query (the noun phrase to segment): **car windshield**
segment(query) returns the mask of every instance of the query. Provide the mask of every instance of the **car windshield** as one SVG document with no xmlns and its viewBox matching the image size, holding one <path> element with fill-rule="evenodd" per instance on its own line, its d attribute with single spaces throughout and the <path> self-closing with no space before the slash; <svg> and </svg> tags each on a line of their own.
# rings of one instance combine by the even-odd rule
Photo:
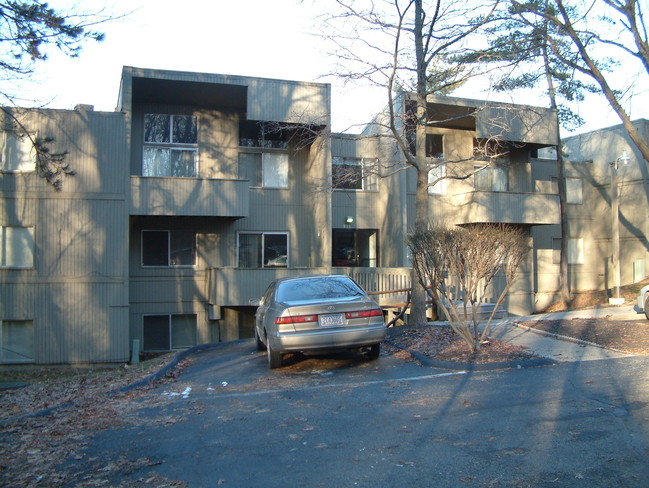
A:
<svg viewBox="0 0 649 488">
<path fill-rule="evenodd" d="M 277 301 L 283 302 L 300 301 L 308 301 L 322 299 L 332 299 L 350 297 L 361 296 L 365 293 L 350 279 L 345 277 L 316 277 L 314 278 L 289 281 L 280 284 L 277 291 Z"/>
</svg>

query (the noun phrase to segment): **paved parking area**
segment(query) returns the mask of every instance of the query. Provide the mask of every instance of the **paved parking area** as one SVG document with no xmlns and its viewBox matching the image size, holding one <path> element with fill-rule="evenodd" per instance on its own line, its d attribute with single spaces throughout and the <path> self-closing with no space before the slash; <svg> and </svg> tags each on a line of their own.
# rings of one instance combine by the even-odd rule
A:
<svg viewBox="0 0 649 488">
<path fill-rule="evenodd" d="M 196 354 L 174 383 L 164 385 L 132 400 L 139 406 L 133 414 L 124 417 L 124 426 L 97 434 L 73 463 L 81 479 L 83 472 L 102 470 L 107 462 L 113 467 L 106 481 L 113 486 L 163 479 L 181 486 L 200 487 L 220 485 L 242 487 L 385 487 L 420 486 L 451 487 L 576 487 L 641 487 L 649 477 L 646 455 L 649 445 L 649 366 L 647 357 L 568 363 L 548 367 L 481 372 L 435 370 L 386 356 L 369 363 L 347 354 L 295 361 L 285 368 L 269 371 L 263 354 L 256 351 L 252 340 L 220 345 Z"/>
</svg>

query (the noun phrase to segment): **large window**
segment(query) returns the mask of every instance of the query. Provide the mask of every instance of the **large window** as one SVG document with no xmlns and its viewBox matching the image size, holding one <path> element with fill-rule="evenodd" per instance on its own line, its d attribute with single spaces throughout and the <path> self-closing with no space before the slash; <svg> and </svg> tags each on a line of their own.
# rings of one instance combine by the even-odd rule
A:
<svg viewBox="0 0 649 488">
<path fill-rule="evenodd" d="M 189 231 L 145 230 L 142 233 L 142 262 L 143 266 L 194 266 L 196 261 L 196 236 L 195 232 Z"/>
<path fill-rule="evenodd" d="M 484 167 L 475 165 L 474 168 L 474 184 L 475 190 L 482 191 L 504 192 L 508 191 L 508 177 L 507 168 L 503 166 L 490 166 Z"/>
<path fill-rule="evenodd" d="M 377 183 L 378 159 L 352 158 L 334 157 L 332 161 L 332 180 L 333 188 L 337 190 L 356 190 L 377 191 Z"/>
<path fill-rule="evenodd" d="M 288 266 L 288 234 L 282 233 L 238 233 L 238 266 L 241 268 L 256 268 L 281 267 L 283 268 Z"/>
<path fill-rule="evenodd" d="M 18 133 L 10 131 L 0 132 L 0 170 L 6 172 L 26 172 L 35 171 L 35 152 L 31 141 L 28 137 L 19 135 Z"/>
<path fill-rule="evenodd" d="M 288 188 L 288 154 L 282 153 L 239 153 L 239 178 L 249 180 L 251 187 L 278 188 Z"/>
<path fill-rule="evenodd" d="M 197 326 L 196 315 L 192 314 L 179 314 L 175 315 L 147 315 L 143 317 L 143 351 L 166 351 L 177 349 L 190 347 L 196 345 L 196 332 Z"/>
<path fill-rule="evenodd" d="M 34 342 L 33 325 L 32 321 L 24 320 L 4 320 L 0 322 L 0 362 L 6 363 L 25 362 L 32 362 L 34 359 Z"/>
<path fill-rule="evenodd" d="M 33 268 L 34 262 L 34 231 L 32 227 L 20 227 L 0 226 L 0 267 L 5 268 Z"/>
<path fill-rule="evenodd" d="M 197 117 L 187 115 L 145 114 L 144 123 L 143 176 L 158 177 L 197 177 L 197 152 L 198 134 Z"/>
</svg>

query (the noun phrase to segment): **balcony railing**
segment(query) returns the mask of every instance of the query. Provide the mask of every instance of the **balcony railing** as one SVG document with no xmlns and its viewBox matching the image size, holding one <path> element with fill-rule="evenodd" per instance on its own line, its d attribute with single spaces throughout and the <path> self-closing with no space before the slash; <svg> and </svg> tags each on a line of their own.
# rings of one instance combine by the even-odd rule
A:
<svg viewBox="0 0 649 488">
<path fill-rule="evenodd" d="M 293 277 L 328 273 L 349 275 L 364 289 L 370 293 L 400 290 L 394 293 L 383 293 L 372 296 L 382 306 L 398 305 L 405 302 L 407 294 L 406 289 L 410 287 L 410 268 L 276 268 L 256 269 L 234 268 L 209 268 L 208 273 L 208 281 L 207 286 L 208 304 L 213 307 L 228 306 L 246 306 L 250 304 L 250 299 L 260 299 L 267 286 L 275 279 L 285 277 Z"/>
<path fill-rule="evenodd" d="M 189 216 L 213 216 L 237 218 L 249 217 L 249 182 L 242 180 L 206 179 L 196 178 L 164 178 L 131 176 L 131 215 Z"/>
</svg>

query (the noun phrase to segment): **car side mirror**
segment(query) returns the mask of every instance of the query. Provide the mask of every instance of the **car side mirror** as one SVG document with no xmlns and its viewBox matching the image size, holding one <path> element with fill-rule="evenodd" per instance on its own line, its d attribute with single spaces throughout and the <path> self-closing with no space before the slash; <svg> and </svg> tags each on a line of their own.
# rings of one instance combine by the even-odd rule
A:
<svg viewBox="0 0 649 488">
<path fill-rule="evenodd" d="M 262 300 L 254 298 L 249 300 L 249 304 L 250 306 L 254 306 L 256 307 L 260 306 Z"/>
</svg>

